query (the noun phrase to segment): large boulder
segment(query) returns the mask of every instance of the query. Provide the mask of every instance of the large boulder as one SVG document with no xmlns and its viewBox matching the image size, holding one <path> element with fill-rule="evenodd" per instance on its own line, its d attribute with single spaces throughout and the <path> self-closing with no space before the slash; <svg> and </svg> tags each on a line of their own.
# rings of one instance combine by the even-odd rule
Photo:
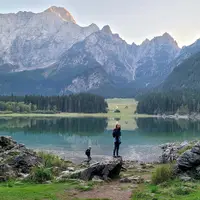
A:
<svg viewBox="0 0 200 200">
<path fill-rule="evenodd" d="M 36 153 L 28 151 L 26 152 L 24 152 L 17 156 L 13 158 L 13 160 L 8 163 L 16 170 L 20 173 L 26 173 L 24 174 L 30 173 L 31 169 L 35 166 L 36 166 L 40 165 L 42 161 L 36 154 Z"/>
<path fill-rule="evenodd" d="M 185 151 L 177 160 L 177 164 L 179 169 L 183 170 L 187 170 L 193 168 L 194 168 L 200 165 L 200 143 L 198 143 L 190 150 Z"/>
<path fill-rule="evenodd" d="M 1 136 L 0 139 L 0 152 L 5 152 L 3 151 L 9 150 L 15 147 L 17 143 L 14 141 L 13 141 L 11 137 L 7 137 Z"/>
<path fill-rule="evenodd" d="M 101 163 L 96 163 L 85 169 L 83 169 L 70 173 L 72 172 L 67 171 L 63 172 L 59 178 L 58 179 L 58 180 L 69 179 L 80 179 L 86 181 L 92 180 L 95 176 L 97 176 L 101 178 L 102 180 L 106 180 L 114 178 L 118 176 L 119 175 L 122 168 L 122 160 L 121 158 L 119 159 L 115 159 L 110 161 L 106 161 Z"/>
<path fill-rule="evenodd" d="M 13 178 L 21 177 L 21 174 L 29 174 L 33 167 L 40 165 L 41 165 L 42 161 L 40 157 L 33 151 L 29 149 L 27 149 L 24 145 L 16 143 L 11 137 L 7 137 L 1 136 L 0 139 L 0 182 L 3 181 Z"/>
<path fill-rule="evenodd" d="M 198 141 L 192 148 L 192 149 L 186 151 L 177 159 L 177 163 L 175 169 L 175 173 L 182 179 L 180 180 L 185 180 L 185 181 L 193 179 L 200 179 L 200 144 Z"/>
<path fill-rule="evenodd" d="M 0 182 L 5 181 L 14 177 L 16 177 L 16 174 L 12 168 L 12 167 L 7 164 L 0 164 Z"/>
<path fill-rule="evenodd" d="M 179 152 L 183 149 L 190 147 L 193 142 L 194 144 L 194 141 L 190 143 L 189 143 L 185 141 L 186 142 L 178 143 L 169 143 L 161 145 L 160 146 L 161 150 L 162 148 L 162 155 L 160 157 L 160 162 L 163 163 L 167 163 L 172 162 L 177 160 L 180 155 L 179 155 L 180 153 Z"/>
</svg>

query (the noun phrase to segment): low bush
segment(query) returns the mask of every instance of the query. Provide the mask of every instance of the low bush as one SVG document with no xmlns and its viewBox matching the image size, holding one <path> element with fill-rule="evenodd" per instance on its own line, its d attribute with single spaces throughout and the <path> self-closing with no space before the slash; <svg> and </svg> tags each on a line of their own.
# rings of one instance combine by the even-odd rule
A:
<svg viewBox="0 0 200 200">
<path fill-rule="evenodd" d="M 42 158 L 42 162 L 45 168 L 58 167 L 62 169 L 65 169 L 68 165 L 69 164 L 58 156 L 51 154 L 43 152 L 38 152 L 38 156 Z"/>
<path fill-rule="evenodd" d="M 175 188 L 173 192 L 174 194 L 179 195 L 188 195 L 194 191 L 190 188 L 182 186 Z"/>
<path fill-rule="evenodd" d="M 37 183 L 43 183 L 45 182 L 53 179 L 53 176 L 51 170 L 52 169 L 46 168 L 42 166 L 43 167 L 37 167 L 33 168 L 31 173 L 29 177 L 29 180 L 34 182 Z"/>
<path fill-rule="evenodd" d="M 152 175 L 152 183 L 156 185 L 167 181 L 171 179 L 172 179 L 173 175 L 173 173 L 172 166 L 170 165 L 163 165 L 159 167 L 158 167 L 154 173 Z"/>
<path fill-rule="evenodd" d="M 157 193 L 158 189 L 158 186 L 154 185 L 150 185 L 150 189 L 151 193 Z"/>
</svg>

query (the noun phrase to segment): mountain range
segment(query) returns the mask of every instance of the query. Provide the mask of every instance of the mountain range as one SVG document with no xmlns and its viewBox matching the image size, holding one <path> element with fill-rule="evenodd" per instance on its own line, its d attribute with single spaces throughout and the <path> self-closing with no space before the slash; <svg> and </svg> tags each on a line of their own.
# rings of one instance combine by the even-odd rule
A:
<svg viewBox="0 0 200 200">
<path fill-rule="evenodd" d="M 112 33 L 111 28 L 106 24 L 101 30 L 97 25 L 93 24 L 86 27 L 82 27 L 77 24 L 73 16 L 64 8 L 53 6 L 41 13 L 23 12 L 5 14 L 0 14 L 0 93 L 4 95 L 13 93 L 18 95 L 31 94 L 42 94 L 46 95 L 59 94 L 66 94 L 84 92 L 88 92 L 100 94 L 106 97 L 122 97 L 133 96 L 139 91 L 145 89 L 150 89 L 159 85 L 164 85 L 170 74 L 187 59 L 200 51 L 200 40 L 189 46 L 180 48 L 175 40 L 167 32 L 150 40 L 146 39 L 141 45 L 129 44 L 125 41 L 117 34 Z"/>
</svg>

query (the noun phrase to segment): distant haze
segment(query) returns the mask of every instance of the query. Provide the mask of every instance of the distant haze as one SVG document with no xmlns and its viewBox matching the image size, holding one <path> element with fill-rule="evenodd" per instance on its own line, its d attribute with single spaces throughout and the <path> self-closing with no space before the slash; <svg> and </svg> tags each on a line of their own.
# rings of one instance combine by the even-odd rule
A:
<svg viewBox="0 0 200 200">
<path fill-rule="evenodd" d="M 4 1 L 0 0 L 0 13 L 6 13 L 24 11 L 41 12 L 53 5 L 65 7 L 74 17 L 79 25 L 84 26 L 93 23 L 97 24 L 100 28 L 106 24 L 110 25 L 113 31 L 119 33 L 119 35 L 129 43 L 135 42 L 133 43 L 139 44 L 146 38 L 150 39 L 165 32 L 170 33 L 176 40 L 180 46 L 186 45 L 190 44 L 200 37 L 200 14 L 199 10 L 200 4 L 199 0 L 150 0 L 83 0 L 12 0 L 8 0 Z"/>
</svg>

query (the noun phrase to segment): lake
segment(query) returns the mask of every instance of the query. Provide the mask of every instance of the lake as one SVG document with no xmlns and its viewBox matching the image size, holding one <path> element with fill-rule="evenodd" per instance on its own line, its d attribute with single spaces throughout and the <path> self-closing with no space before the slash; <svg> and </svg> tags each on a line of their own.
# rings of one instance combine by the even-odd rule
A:
<svg viewBox="0 0 200 200">
<path fill-rule="evenodd" d="M 5 135 L 12 136 L 17 142 L 25 144 L 28 147 L 37 150 L 41 150 L 51 152 L 78 163 L 82 162 L 85 158 L 84 152 L 88 146 L 92 146 L 92 154 L 93 160 L 98 161 L 102 159 L 106 159 L 112 156 L 113 143 L 112 132 L 112 128 L 117 120 L 122 124 L 122 143 L 120 147 L 120 153 L 123 157 L 125 159 L 144 161 L 156 161 L 161 153 L 159 145 L 167 142 L 186 141 L 200 139 L 200 122 L 198 121 L 165 119 L 149 118 L 140 118 L 127 121 L 122 121 L 119 119 L 108 120 L 105 118 L 46 118 L 48 119 L 40 118 L 0 118 L 0 135 Z"/>
</svg>

